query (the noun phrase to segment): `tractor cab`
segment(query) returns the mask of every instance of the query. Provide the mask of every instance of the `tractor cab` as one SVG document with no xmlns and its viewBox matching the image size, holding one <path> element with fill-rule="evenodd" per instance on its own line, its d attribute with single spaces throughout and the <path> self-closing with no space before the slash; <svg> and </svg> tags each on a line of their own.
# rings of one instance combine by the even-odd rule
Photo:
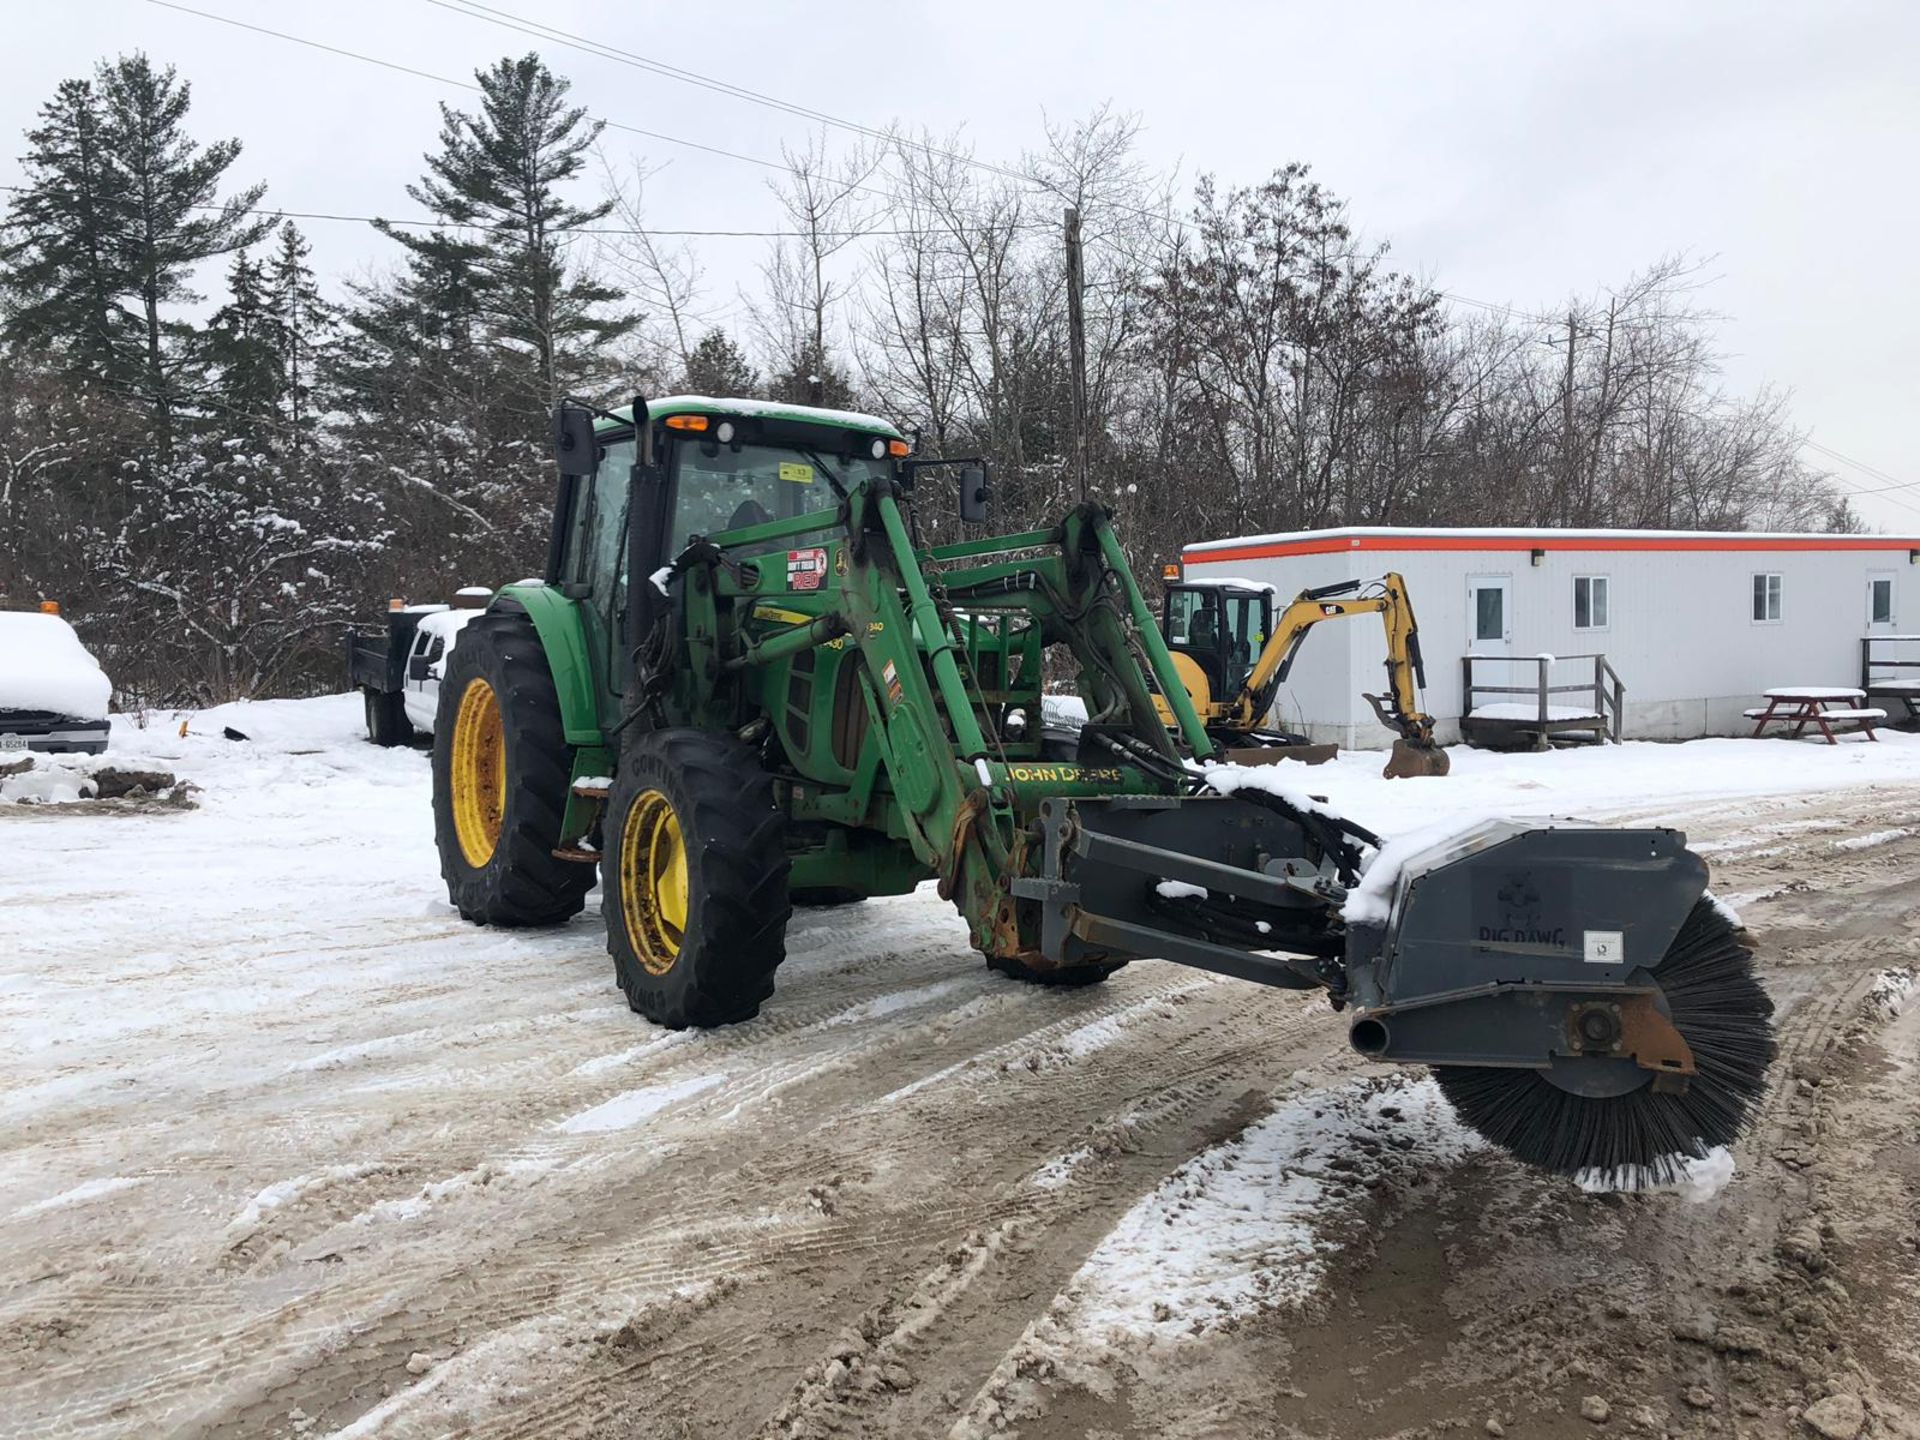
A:
<svg viewBox="0 0 1920 1440">
<path fill-rule="evenodd" d="M 1227 702 L 1242 689 L 1272 629 L 1274 596 L 1271 588 L 1247 580 L 1187 580 L 1167 586 L 1163 630 L 1172 653 L 1189 661 L 1205 677 L 1207 694 L 1213 704 Z M 1202 710 L 1209 701 L 1199 700 Z"/>
<path fill-rule="evenodd" d="M 630 577 L 655 577 L 694 539 L 767 526 L 778 532 L 730 551 L 744 557 L 815 544 L 814 531 L 781 524 L 817 514 L 820 532 L 835 527 L 840 500 L 861 481 L 893 473 L 911 449 L 894 427 L 874 417 L 758 402 L 685 396 L 638 404 L 639 425 L 632 410 L 601 412 L 570 403 L 555 414 L 554 439 L 563 482 L 549 547 L 545 582 L 583 605 L 588 648 L 604 695 L 617 698 L 630 674 L 633 644 L 654 621 L 665 587 Z"/>
</svg>

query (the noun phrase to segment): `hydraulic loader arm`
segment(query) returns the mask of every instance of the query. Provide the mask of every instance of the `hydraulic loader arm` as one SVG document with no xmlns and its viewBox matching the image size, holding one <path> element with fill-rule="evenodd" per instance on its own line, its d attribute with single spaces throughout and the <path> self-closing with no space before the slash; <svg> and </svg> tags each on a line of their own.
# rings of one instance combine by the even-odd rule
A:
<svg viewBox="0 0 1920 1440">
<path fill-rule="evenodd" d="M 1416 688 L 1425 684 L 1416 617 L 1402 576 L 1390 571 L 1373 582 L 1350 581 L 1303 591 L 1281 613 L 1233 708 L 1233 728 L 1252 731 L 1270 708 L 1279 685 L 1285 681 L 1298 650 L 1311 628 L 1325 621 L 1373 613 L 1380 614 L 1386 637 L 1388 684 L 1386 695 L 1366 695 L 1382 722 L 1404 739 L 1425 742 L 1431 740 L 1432 720 L 1419 709 Z"/>
</svg>

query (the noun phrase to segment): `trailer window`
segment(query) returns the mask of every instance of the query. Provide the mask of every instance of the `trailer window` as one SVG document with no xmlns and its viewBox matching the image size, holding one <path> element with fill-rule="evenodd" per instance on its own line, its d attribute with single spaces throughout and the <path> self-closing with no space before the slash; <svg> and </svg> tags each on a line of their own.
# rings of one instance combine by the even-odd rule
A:
<svg viewBox="0 0 1920 1440">
<path fill-rule="evenodd" d="M 1778 573 L 1757 573 L 1753 575 L 1752 616 L 1754 623 L 1779 623 L 1783 617 L 1783 576 Z"/>
<path fill-rule="evenodd" d="M 1871 625 L 1891 625 L 1894 620 L 1894 583 L 1891 577 L 1875 577 L 1870 580 L 1869 608 Z"/>
<path fill-rule="evenodd" d="M 1606 630 L 1609 625 L 1609 576 L 1575 576 L 1574 581 L 1574 628 L 1578 630 Z"/>
</svg>

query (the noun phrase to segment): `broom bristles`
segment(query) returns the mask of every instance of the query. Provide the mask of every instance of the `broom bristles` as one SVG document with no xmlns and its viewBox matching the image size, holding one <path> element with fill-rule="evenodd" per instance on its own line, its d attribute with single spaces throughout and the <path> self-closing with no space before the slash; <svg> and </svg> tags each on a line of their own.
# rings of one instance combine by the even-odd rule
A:
<svg viewBox="0 0 1920 1440">
<path fill-rule="evenodd" d="M 1752 1119 L 1762 1097 L 1773 1055 L 1772 1003 L 1755 976 L 1751 951 L 1724 915 L 1705 899 L 1697 903 L 1653 974 L 1663 990 L 1673 1024 L 1691 1048 L 1697 1068 L 1683 1094 L 1658 1093 L 1649 1085 L 1619 1097 L 1582 1097 L 1558 1088 L 1539 1071 L 1477 1066 L 1434 1066 L 1436 1080 L 1462 1122 L 1526 1163 L 1615 1188 L 1637 1188 L 1679 1180 L 1687 1163 L 1737 1139 Z"/>
</svg>

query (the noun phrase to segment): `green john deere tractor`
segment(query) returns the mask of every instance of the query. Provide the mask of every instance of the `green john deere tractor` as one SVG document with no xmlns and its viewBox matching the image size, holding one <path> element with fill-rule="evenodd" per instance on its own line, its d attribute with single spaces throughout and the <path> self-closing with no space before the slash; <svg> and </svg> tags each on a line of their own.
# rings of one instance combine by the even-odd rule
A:
<svg viewBox="0 0 1920 1440">
<path fill-rule="evenodd" d="M 445 667 L 433 756 L 436 835 L 452 903 L 472 922 L 551 925 L 578 913 L 596 879 L 615 974 L 633 1009 L 666 1027 L 714 1026 L 751 1018 L 772 991 L 792 907 L 902 893 L 933 880 L 993 969 L 1039 985 L 1087 985 L 1134 959 L 1157 958 L 1271 986 L 1326 991 L 1364 1055 L 1431 1066 L 1464 1120 L 1521 1157 L 1562 1171 L 1660 1171 L 1736 1136 L 1762 1091 L 1772 1052 L 1769 1006 L 1739 932 L 1705 894 L 1705 867 L 1674 830 L 1485 825 L 1418 854 L 1382 856 L 1374 835 L 1320 806 L 1221 768 L 1103 508 L 1086 502 L 1043 529 L 929 547 L 916 535 L 913 495 L 929 471 L 956 476 L 963 522 L 985 519 L 988 476 L 980 462 L 921 458 L 893 426 L 863 414 L 680 396 L 609 413 L 569 402 L 554 417 L 560 487 L 545 577 L 505 587 L 466 630 Z M 1075 679 L 1086 721 L 1066 732 L 1045 720 L 1042 679 L 1048 656 Z"/>
</svg>

